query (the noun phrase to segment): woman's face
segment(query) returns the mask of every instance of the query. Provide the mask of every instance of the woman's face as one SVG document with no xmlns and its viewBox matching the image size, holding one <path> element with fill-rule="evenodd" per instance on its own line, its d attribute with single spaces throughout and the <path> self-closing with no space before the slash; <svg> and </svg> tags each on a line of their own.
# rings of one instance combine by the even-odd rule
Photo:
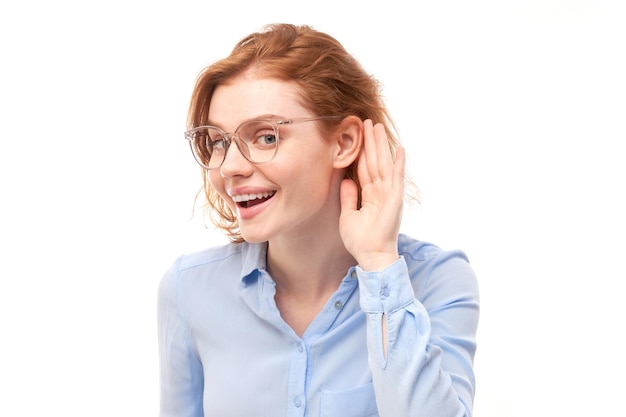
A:
<svg viewBox="0 0 626 417">
<path fill-rule="evenodd" d="M 229 148 L 222 166 L 210 171 L 210 183 L 236 214 L 242 235 L 247 242 L 260 242 L 282 237 L 291 237 L 299 238 L 323 231 L 326 224 L 337 225 L 339 213 L 339 185 L 344 173 L 333 167 L 334 141 L 324 138 L 318 129 L 317 122 L 313 121 L 280 127 L 280 138 L 277 153 L 271 162 L 257 166 L 244 158 L 234 143 Z M 261 117 L 276 119 L 286 119 L 316 116 L 299 104 L 299 97 L 293 84 L 271 78 L 260 78 L 249 72 L 215 88 L 211 101 L 209 113 L 209 122 L 227 132 L 234 132 L 242 122 Z"/>
</svg>

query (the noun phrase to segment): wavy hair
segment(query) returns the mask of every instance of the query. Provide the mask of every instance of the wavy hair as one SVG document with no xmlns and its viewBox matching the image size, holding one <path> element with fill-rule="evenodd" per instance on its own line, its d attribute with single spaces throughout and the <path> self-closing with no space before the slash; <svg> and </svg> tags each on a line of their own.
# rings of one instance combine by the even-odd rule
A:
<svg viewBox="0 0 626 417">
<path fill-rule="evenodd" d="M 382 122 L 386 129 L 390 148 L 395 158 L 395 150 L 400 146 L 393 121 L 381 98 L 381 87 L 378 81 L 364 70 L 357 60 L 334 38 L 307 25 L 298 26 L 290 24 L 272 24 L 264 27 L 262 31 L 250 34 L 238 42 L 228 56 L 211 64 L 200 73 L 194 87 L 189 108 L 187 124 L 188 129 L 207 124 L 210 104 L 214 90 L 219 85 L 253 68 L 260 75 L 291 82 L 296 86 L 303 106 L 318 116 L 324 115 L 357 116 L 362 120 L 370 119 L 375 123 Z M 216 227 L 225 231 L 232 242 L 243 242 L 236 216 L 210 183 L 208 171 L 203 169 L 203 189 L 207 203 L 205 207 L 211 220 Z M 346 169 L 345 177 L 354 180 L 360 190 L 356 161 Z M 328 120 L 320 123 L 323 132 L 328 132 L 340 122 Z M 358 207 L 361 201 L 359 192 Z"/>
</svg>

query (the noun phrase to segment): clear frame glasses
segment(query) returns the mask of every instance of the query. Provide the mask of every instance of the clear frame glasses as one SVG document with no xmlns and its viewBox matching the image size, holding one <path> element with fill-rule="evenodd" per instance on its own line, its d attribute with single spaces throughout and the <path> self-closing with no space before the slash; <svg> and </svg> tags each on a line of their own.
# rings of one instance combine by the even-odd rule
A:
<svg viewBox="0 0 626 417">
<path fill-rule="evenodd" d="M 284 119 L 280 120 L 264 119 L 255 119 L 244 122 L 232 133 L 228 133 L 217 127 L 208 125 L 196 127 L 185 132 L 184 137 L 189 142 L 194 158 L 204 168 L 210 170 L 220 168 L 233 141 L 241 153 L 249 162 L 256 164 L 264 164 L 273 160 L 277 152 L 280 137 L 279 130 L 283 126 L 312 121 L 335 119 L 340 120 L 343 116 L 318 116 L 316 117 Z"/>
</svg>

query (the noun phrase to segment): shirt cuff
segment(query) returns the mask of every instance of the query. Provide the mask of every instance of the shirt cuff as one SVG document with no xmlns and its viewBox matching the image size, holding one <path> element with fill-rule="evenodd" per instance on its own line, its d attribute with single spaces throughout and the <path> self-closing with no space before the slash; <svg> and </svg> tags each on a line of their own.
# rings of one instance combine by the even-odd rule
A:
<svg viewBox="0 0 626 417">
<path fill-rule="evenodd" d="M 359 282 L 360 300 L 361 309 L 367 313 L 391 313 L 406 306 L 414 300 L 414 291 L 410 281 L 407 265 L 404 257 L 400 257 L 398 260 L 384 270 L 371 272 L 362 270 L 358 265 L 356 269 Z"/>
</svg>

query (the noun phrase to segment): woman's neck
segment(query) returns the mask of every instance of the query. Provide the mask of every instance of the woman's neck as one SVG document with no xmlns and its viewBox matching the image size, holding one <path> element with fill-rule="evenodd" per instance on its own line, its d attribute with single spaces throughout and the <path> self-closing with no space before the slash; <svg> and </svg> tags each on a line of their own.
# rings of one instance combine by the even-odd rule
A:
<svg viewBox="0 0 626 417">
<path fill-rule="evenodd" d="M 277 291 L 281 291 L 304 302 L 326 296 L 330 296 L 338 287 L 350 267 L 357 263 L 345 248 L 337 230 L 325 234 L 315 233 L 308 236 L 302 235 L 295 239 L 276 239 L 269 242 L 267 260 L 268 269 L 277 285 Z"/>
<path fill-rule="evenodd" d="M 275 302 L 282 317 L 298 336 L 302 337 L 305 331 L 340 285 L 348 270 L 356 262 L 345 248 L 337 232 L 322 239 L 307 237 L 296 239 L 278 239 L 269 242 L 267 260 L 268 269 L 276 284 Z"/>
</svg>

